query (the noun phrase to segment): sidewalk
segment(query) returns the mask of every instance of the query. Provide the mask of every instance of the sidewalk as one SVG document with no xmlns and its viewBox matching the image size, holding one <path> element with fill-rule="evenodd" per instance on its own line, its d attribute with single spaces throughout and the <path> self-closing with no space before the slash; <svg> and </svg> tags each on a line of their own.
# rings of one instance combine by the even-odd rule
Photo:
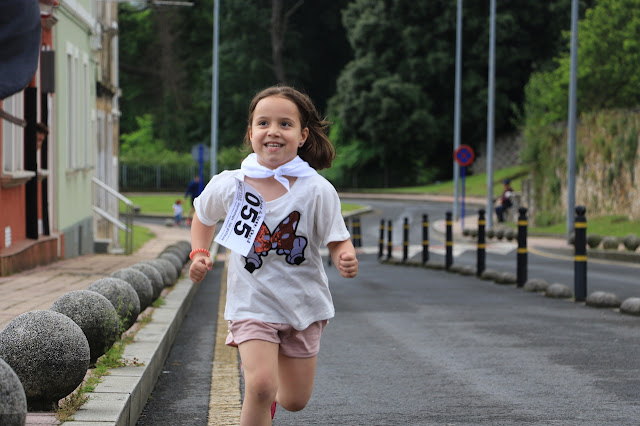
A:
<svg viewBox="0 0 640 426">
<path fill-rule="evenodd" d="M 177 228 L 151 224 L 145 224 L 156 236 L 132 255 L 115 255 L 101 254 L 87 255 L 60 261 L 6 277 L 0 278 L 0 330 L 4 328 L 12 319 L 23 313 L 35 310 L 48 310 L 59 297 L 73 290 L 85 290 L 96 280 L 108 276 L 117 270 L 128 267 L 143 260 L 156 258 L 167 246 L 177 242 L 190 240 L 190 229 L 183 227 Z M 175 328 L 181 321 L 193 291 L 191 281 L 178 278 L 178 282 L 166 298 L 171 300 L 167 302 L 167 307 L 162 307 L 162 313 L 154 312 L 154 321 L 158 315 L 157 322 L 166 329 Z M 125 412 L 131 410 L 131 396 L 140 393 L 140 386 L 136 383 L 128 386 L 124 393 L 129 396 L 126 401 L 121 399 L 107 407 L 97 407 L 93 414 L 88 415 L 84 405 L 82 410 L 85 417 L 93 418 L 92 422 L 106 420 L 108 416 L 120 418 L 129 417 Z M 59 424 L 52 413 L 28 413 L 26 425 Z M 129 358 L 134 357 L 155 363 L 158 345 L 149 353 L 124 354 Z M 161 345 L 170 347 L 171 342 L 165 336 L 166 330 L 159 330 L 163 337 Z M 158 372 L 148 371 L 145 380 L 154 382 Z M 132 374 L 142 379 L 147 369 L 141 366 L 140 371 Z M 99 424 L 136 424 L 128 420 L 124 422 L 105 422 Z M 148 396 L 140 395 L 144 398 L 140 403 L 144 404 Z M 131 383 L 131 375 L 124 379 Z M 84 424 L 81 422 L 71 422 L 66 424 Z M 165 351 L 169 348 L 160 347 L 161 351 Z M 158 365 L 163 366 L 164 359 Z M 118 370 L 124 370 L 130 367 L 126 367 Z"/>
</svg>

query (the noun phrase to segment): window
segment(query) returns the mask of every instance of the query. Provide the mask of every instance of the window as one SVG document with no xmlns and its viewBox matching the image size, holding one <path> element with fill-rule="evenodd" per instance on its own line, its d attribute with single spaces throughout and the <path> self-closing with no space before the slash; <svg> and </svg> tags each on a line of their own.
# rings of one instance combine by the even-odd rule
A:
<svg viewBox="0 0 640 426">
<path fill-rule="evenodd" d="M 3 158 L 2 172 L 13 172 L 24 168 L 23 152 L 24 140 L 24 129 L 20 126 L 8 120 L 3 120 L 2 125 Z M 2 107 L 4 111 L 20 119 L 24 119 L 24 96 L 22 91 L 9 97 L 4 99 Z"/>
</svg>

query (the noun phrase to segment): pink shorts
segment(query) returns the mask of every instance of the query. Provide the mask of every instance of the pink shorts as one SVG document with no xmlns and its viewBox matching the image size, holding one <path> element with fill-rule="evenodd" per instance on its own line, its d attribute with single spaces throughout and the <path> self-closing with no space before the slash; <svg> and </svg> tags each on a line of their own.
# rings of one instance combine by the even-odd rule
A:
<svg viewBox="0 0 640 426">
<path fill-rule="evenodd" d="M 250 340 L 262 340 L 278 344 L 280 353 L 286 356 L 296 358 L 309 358 L 317 355 L 319 351 L 320 341 L 322 333 L 329 320 L 322 320 L 313 323 L 304 330 L 297 330 L 292 326 L 287 324 L 273 323 L 269 323 L 251 319 L 246 320 L 228 321 L 228 325 L 229 333 L 226 340 L 226 345 L 235 347 L 244 342 Z"/>
</svg>

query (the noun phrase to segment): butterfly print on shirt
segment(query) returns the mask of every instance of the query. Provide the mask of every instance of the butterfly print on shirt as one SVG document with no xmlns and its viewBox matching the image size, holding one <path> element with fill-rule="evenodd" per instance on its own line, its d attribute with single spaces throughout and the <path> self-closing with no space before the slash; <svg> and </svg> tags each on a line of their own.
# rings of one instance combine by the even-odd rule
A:
<svg viewBox="0 0 640 426">
<path fill-rule="evenodd" d="M 295 234 L 300 217 L 299 211 L 294 211 L 280 222 L 272 233 L 263 221 L 250 252 L 245 258 L 246 262 L 245 269 L 251 273 L 260 268 L 263 263 L 261 257 L 267 256 L 270 250 L 274 249 L 278 255 L 284 255 L 287 263 L 293 265 L 299 265 L 305 260 L 304 251 L 307 245 L 307 238 Z"/>
</svg>

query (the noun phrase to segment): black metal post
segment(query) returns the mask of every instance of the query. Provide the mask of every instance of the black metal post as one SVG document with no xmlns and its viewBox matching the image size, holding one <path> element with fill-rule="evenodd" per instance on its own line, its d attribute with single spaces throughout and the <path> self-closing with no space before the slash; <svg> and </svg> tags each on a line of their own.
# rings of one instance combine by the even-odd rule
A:
<svg viewBox="0 0 640 426">
<path fill-rule="evenodd" d="M 480 209 L 478 213 L 478 232 L 477 255 L 477 267 L 476 274 L 478 277 L 481 276 L 485 269 L 486 265 L 486 241 L 485 228 L 486 224 L 485 215 L 485 209 Z"/>
<path fill-rule="evenodd" d="M 527 254 L 527 229 L 528 225 L 527 214 L 527 208 L 523 207 L 519 207 L 518 228 L 518 235 L 517 264 L 517 287 L 523 287 L 527 280 L 528 255 Z"/>
<path fill-rule="evenodd" d="M 385 220 L 381 218 L 380 226 L 379 241 L 379 245 L 378 258 L 382 258 L 384 250 L 384 238 L 385 224 Z"/>
<path fill-rule="evenodd" d="M 574 251 L 575 249 L 574 264 L 574 289 L 575 301 L 578 302 L 585 301 L 587 294 L 587 263 L 586 240 L 586 230 L 587 226 L 585 217 L 586 209 L 584 206 L 577 206 L 575 209 L 576 213 L 574 225 L 575 232 Z"/>
<path fill-rule="evenodd" d="M 422 241 L 423 247 L 422 260 L 423 264 L 427 263 L 429 259 L 429 228 L 428 215 L 423 213 L 422 225 L 423 233 L 423 243 Z"/>
<path fill-rule="evenodd" d="M 404 218 L 403 231 L 403 262 L 406 262 L 408 258 L 409 238 L 409 225 L 408 218 Z"/>
<path fill-rule="evenodd" d="M 387 245 L 387 259 L 391 259 L 392 257 L 392 234 L 393 228 L 392 221 L 390 220 L 388 221 L 387 234 L 388 238 Z"/>
<path fill-rule="evenodd" d="M 354 234 L 354 247 L 359 248 L 357 247 L 362 247 L 361 238 L 361 230 L 360 219 L 359 217 L 356 217 L 352 218 L 352 226 Z"/>
<path fill-rule="evenodd" d="M 453 263 L 453 247 L 452 224 L 452 212 L 448 211 L 446 214 L 446 246 L 445 267 L 448 270 Z"/>
</svg>

